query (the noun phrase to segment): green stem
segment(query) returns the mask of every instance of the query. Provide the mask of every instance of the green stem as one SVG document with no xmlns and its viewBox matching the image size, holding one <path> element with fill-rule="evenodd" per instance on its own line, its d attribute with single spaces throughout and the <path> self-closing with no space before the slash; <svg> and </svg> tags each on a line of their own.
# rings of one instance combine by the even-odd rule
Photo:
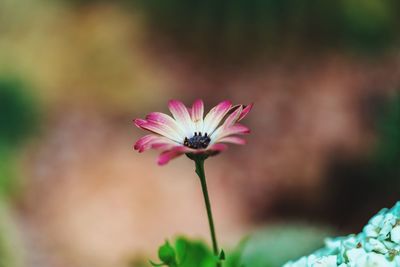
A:
<svg viewBox="0 0 400 267">
<path fill-rule="evenodd" d="M 215 232 L 215 228 L 213 218 L 209 196 L 207 186 L 204 168 L 204 163 L 205 159 L 199 158 L 194 160 L 195 162 L 196 168 L 196 172 L 200 179 L 206 208 L 207 212 L 211 236 L 214 255 L 218 258 L 219 256 L 219 250 L 216 236 Z M 220 260 L 218 260 L 217 267 L 221 267 L 222 266 Z"/>
</svg>

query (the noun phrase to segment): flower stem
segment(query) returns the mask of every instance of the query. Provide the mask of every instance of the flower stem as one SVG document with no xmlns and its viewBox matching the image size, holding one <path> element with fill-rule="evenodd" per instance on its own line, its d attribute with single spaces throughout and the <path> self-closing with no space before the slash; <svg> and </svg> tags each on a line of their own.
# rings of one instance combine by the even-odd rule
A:
<svg viewBox="0 0 400 267">
<path fill-rule="evenodd" d="M 204 168 L 204 163 L 205 159 L 201 158 L 196 158 L 198 159 L 195 159 L 196 172 L 200 179 L 206 208 L 207 212 L 211 236 L 214 255 L 218 258 L 217 267 L 221 267 L 222 266 L 219 258 L 219 250 L 216 236 L 215 232 L 215 228 L 213 218 L 209 196 L 207 186 Z"/>
</svg>

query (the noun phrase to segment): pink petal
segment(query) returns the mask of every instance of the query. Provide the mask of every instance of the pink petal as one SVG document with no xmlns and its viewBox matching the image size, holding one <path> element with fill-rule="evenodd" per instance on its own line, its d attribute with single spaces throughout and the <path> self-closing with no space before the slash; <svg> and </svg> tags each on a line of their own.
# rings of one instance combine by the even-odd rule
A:
<svg viewBox="0 0 400 267">
<path fill-rule="evenodd" d="M 219 152 L 221 152 L 227 149 L 228 147 L 227 145 L 219 143 L 211 145 L 209 148 L 206 149 L 209 150 Z"/>
<path fill-rule="evenodd" d="M 254 104 L 252 103 L 246 106 L 245 107 L 242 111 L 237 121 L 239 121 L 243 119 L 251 110 Z"/>
<path fill-rule="evenodd" d="M 230 114 L 224 122 L 222 126 L 226 128 L 231 126 L 237 122 L 241 114 L 243 109 L 241 105 L 240 105 Z"/>
<path fill-rule="evenodd" d="M 147 144 L 153 140 L 153 139 L 157 138 L 157 136 L 153 134 L 149 134 L 149 135 L 144 136 L 139 139 L 135 142 L 134 147 L 135 150 L 139 150 L 139 152 L 143 152 L 146 148 Z M 150 147 L 149 145 L 148 147 Z"/>
<path fill-rule="evenodd" d="M 180 133 L 182 141 L 184 139 L 185 135 L 184 133 L 175 120 L 170 116 L 166 114 L 159 112 L 152 112 L 146 116 L 146 120 L 148 121 L 152 121 L 161 123 L 166 125 L 175 131 L 179 133 Z"/>
<path fill-rule="evenodd" d="M 151 146 L 151 148 L 156 149 L 165 150 L 169 150 L 178 145 L 180 145 L 174 142 L 170 143 L 172 142 L 164 142 L 160 141 L 162 142 L 153 142 Z"/>
<path fill-rule="evenodd" d="M 182 129 L 184 129 L 187 136 L 191 136 L 194 132 L 193 125 L 190 115 L 187 108 L 186 107 L 183 103 L 177 100 L 170 100 L 168 104 L 169 109 L 175 119 Z"/>
<path fill-rule="evenodd" d="M 222 126 L 221 126 L 215 131 L 211 137 L 212 142 L 214 143 L 219 142 L 220 139 L 227 136 L 238 134 L 243 134 L 250 133 L 250 129 L 247 127 L 243 125 L 239 124 L 235 124 L 231 126 L 226 128 Z"/>
<path fill-rule="evenodd" d="M 190 151 L 190 149 L 184 146 L 176 146 L 171 149 L 163 152 L 159 155 L 159 156 L 157 161 L 159 165 L 164 165 L 168 163 L 171 160 L 177 157 Z"/>
<path fill-rule="evenodd" d="M 211 135 L 224 117 L 230 109 L 232 105 L 231 102 L 226 100 L 227 101 L 223 101 L 213 108 L 210 111 L 206 116 L 204 120 L 204 127 L 203 131 L 208 134 Z"/>
<path fill-rule="evenodd" d="M 224 129 L 223 134 L 226 135 L 241 134 L 245 134 L 250 133 L 250 129 L 246 126 L 237 123 L 237 124 L 234 125 L 226 129 Z"/>
<path fill-rule="evenodd" d="M 218 140 L 218 142 L 232 143 L 235 144 L 242 145 L 246 144 L 246 140 L 245 140 L 242 138 L 234 136 L 226 136 L 228 137 L 224 137 Z"/>
<path fill-rule="evenodd" d="M 136 127 L 141 128 L 141 125 L 145 124 L 147 121 L 142 119 L 134 119 L 133 121 Z"/>
<path fill-rule="evenodd" d="M 140 120 L 139 122 L 135 121 L 135 124 L 139 127 L 146 130 L 153 132 L 166 137 L 179 143 L 183 141 L 182 138 L 179 133 L 172 129 L 168 126 L 165 124 L 155 121 L 146 121 Z"/>
<path fill-rule="evenodd" d="M 200 132 L 203 130 L 203 124 L 204 108 L 204 104 L 202 100 L 201 99 L 197 99 L 193 104 L 191 110 L 191 118 L 195 127 L 195 131 Z"/>
<path fill-rule="evenodd" d="M 139 151 L 138 152 L 140 153 L 148 149 L 153 148 L 164 148 L 174 146 L 178 145 L 177 144 L 177 143 L 168 139 L 164 137 L 155 135 L 154 134 L 150 134 L 145 136 L 144 136 L 137 141 L 134 146 L 134 149 Z"/>
<path fill-rule="evenodd" d="M 173 118 L 166 114 L 159 112 L 151 112 L 146 116 L 146 120 L 150 120 L 159 122 L 167 124 L 176 124 L 175 120 Z"/>
<path fill-rule="evenodd" d="M 201 99 L 197 99 L 193 104 L 191 110 L 191 117 L 193 121 L 195 121 L 203 119 L 204 109 L 204 104 L 202 100 Z"/>
</svg>

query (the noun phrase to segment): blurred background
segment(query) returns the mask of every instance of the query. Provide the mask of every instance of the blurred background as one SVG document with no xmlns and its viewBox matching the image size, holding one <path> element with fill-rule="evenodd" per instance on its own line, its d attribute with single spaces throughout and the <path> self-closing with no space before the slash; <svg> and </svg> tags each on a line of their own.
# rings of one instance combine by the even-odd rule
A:
<svg viewBox="0 0 400 267">
<path fill-rule="evenodd" d="M 112 1 L 90 0 L 1 0 L 0 5 L 0 267 L 73 267 L 146 266 L 146 258 L 155 257 L 156 249 L 165 239 L 180 234 L 209 241 L 208 228 L 199 184 L 190 161 L 182 157 L 161 168 L 155 164 L 157 153 L 153 151 L 138 155 L 132 148 L 134 141 L 144 134 L 132 125 L 132 119 L 153 111 L 167 112 L 167 100 L 177 98 L 190 105 L 195 98 L 203 98 L 208 109 L 225 98 L 237 103 L 255 103 L 255 107 L 244 123 L 253 130 L 245 147 L 232 147 L 224 154 L 207 161 L 207 173 L 217 228 L 223 247 L 234 250 L 238 242 L 249 235 L 251 245 L 245 248 L 245 258 L 253 258 L 252 267 L 280 266 L 283 262 L 309 252 L 319 246 L 323 237 L 357 232 L 379 208 L 392 206 L 400 197 L 400 16 L 400 2 L 395 0 L 334 0 L 326 1 L 304 0 L 202 0 L 124 0 Z"/>
</svg>

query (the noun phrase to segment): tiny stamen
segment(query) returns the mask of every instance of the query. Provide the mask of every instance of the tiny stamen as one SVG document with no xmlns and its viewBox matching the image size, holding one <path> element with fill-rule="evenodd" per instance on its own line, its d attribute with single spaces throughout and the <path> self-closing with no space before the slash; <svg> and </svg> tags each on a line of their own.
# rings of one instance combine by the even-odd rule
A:
<svg viewBox="0 0 400 267">
<path fill-rule="evenodd" d="M 186 136 L 184 140 L 184 145 L 187 146 L 189 145 L 189 140 Z"/>
<path fill-rule="evenodd" d="M 194 132 L 194 136 L 193 136 L 190 138 L 185 137 L 184 142 L 183 144 L 188 147 L 190 148 L 197 149 L 205 149 L 210 144 L 211 140 L 207 133 L 204 134 L 204 137 L 201 132 Z"/>
</svg>

